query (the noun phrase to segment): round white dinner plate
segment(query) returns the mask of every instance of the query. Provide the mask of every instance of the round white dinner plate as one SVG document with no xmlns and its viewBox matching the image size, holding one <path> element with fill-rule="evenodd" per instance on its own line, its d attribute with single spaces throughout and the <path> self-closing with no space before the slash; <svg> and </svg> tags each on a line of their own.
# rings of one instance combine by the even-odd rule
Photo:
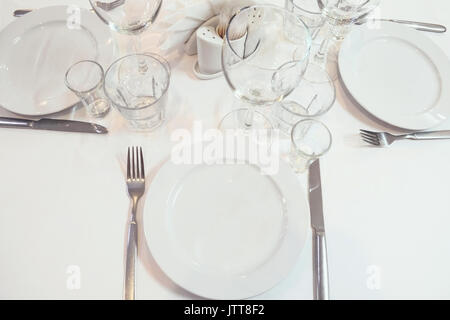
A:
<svg viewBox="0 0 450 320">
<path fill-rule="evenodd" d="M 412 130 L 426 130 L 439 124 L 450 116 L 450 63 L 446 54 L 423 33 L 397 24 L 387 22 L 380 24 L 380 28 L 369 29 L 363 26 L 354 29 L 342 43 L 339 56 L 339 70 L 345 86 L 357 102 L 367 111 L 381 120 L 396 127 Z"/>
<path fill-rule="evenodd" d="M 144 229 L 149 248 L 155 260 L 168 277 L 183 288 L 199 296 L 215 299 L 240 299 L 258 295 L 273 287 L 287 275 L 297 261 L 298 256 L 304 245 L 309 223 L 308 207 L 305 196 L 297 178 L 286 164 L 281 160 L 277 175 L 262 175 L 258 167 L 249 164 L 177 165 L 168 160 L 163 166 L 152 182 L 145 202 Z"/>
<path fill-rule="evenodd" d="M 94 14 L 86 9 L 72 10 L 66 6 L 54 6 L 35 10 L 22 17 L 18 18 L 0 32 L 0 106 L 14 113 L 31 116 L 38 116 L 57 112 L 65 109 L 77 103 L 78 99 L 75 94 L 66 88 L 64 80 L 67 69 L 75 62 L 86 59 L 98 61 L 105 69 L 113 60 L 116 48 L 108 27 Z"/>
</svg>

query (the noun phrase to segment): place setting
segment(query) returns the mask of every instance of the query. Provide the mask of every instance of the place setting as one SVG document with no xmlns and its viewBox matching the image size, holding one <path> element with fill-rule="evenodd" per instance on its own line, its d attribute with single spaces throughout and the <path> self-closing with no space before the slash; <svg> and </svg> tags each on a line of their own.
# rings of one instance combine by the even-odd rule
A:
<svg viewBox="0 0 450 320">
<path fill-rule="evenodd" d="M 314 298 L 329 299 L 325 231 L 323 215 L 319 158 L 331 148 L 331 133 L 325 125 L 312 117 L 326 113 L 334 101 L 334 88 L 331 81 L 326 82 L 324 92 L 333 97 L 322 97 L 322 87 L 313 81 L 327 73 L 321 73 L 315 78 L 311 75 L 312 91 L 317 90 L 316 99 L 303 113 L 304 119 L 291 119 L 291 127 L 285 130 L 293 138 L 289 164 L 277 156 L 275 174 L 261 174 L 261 167 L 246 156 L 234 154 L 243 157 L 238 159 L 217 157 L 208 162 L 193 163 L 189 156 L 186 162 L 175 163 L 173 158 L 162 165 L 148 186 L 148 199 L 145 203 L 143 222 L 130 220 L 129 241 L 137 241 L 131 229 L 141 222 L 149 250 L 158 265 L 169 278 L 182 288 L 200 297 L 216 299 L 242 299 L 256 296 L 272 288 L 287 276 L 294 266 L 310 233 L 308 229 L 311 223 L 314 252 Z M 281 7 L 266 5 L 241 7 L 232 15 L 224 33 L 224 47 L 222 51 L 223 74 L 232 90 L 244 107 L 227 114 L 218 125 L 219 132 L 243 130 L 244 135 L 261 130 L 277 130 L 272 115 L 255 110 L 262 106 L 271 108 L 284 96 L 295 89 L 307 69 L 311 38 L 307 26 L 297 16 Z M 247 24 L 244 44 L 229 39 L 229 31 L 238 29 L 234 24 Z M 299 174 L 307 172 L 310 165 L 309 188 L 306 193 L 293 170 Z M 133 274 L 134 264 L 127 259 L 127 273 Z M 187 145 L 185 153 L 196 152 L 194 147 Z M 140 285 L 131 281 L 128 286 Z M 139 159 L 140 152 L 131 159 Z"/>
<path fill-rule="evenodd" d="M 445 33 L 447 28 L 440 24 L 379 16 L 380 0 L 286 0 L 282 5 L 248 0 L 218 1 L 198 1 L 180 10 L 180 2 L 165 5 L 166 1 L 90 0 L 91 8 L 53 6 L 33 9 L 22 8 L 10 13 L 16 18 L 0 32 L 0 75 L 0 106 L 15 116 L 0 118 L 0 130 L 27 129 L 63 132 L 108 135 L 114 130 L 101 121 L 106 117 L 119 117 L 126 122 L 127 149 L 121 144 L 121 161 L 126 164 L 123 183 L 107 188 L 123 188 L 123 197 L 129 197 L 130 205 L 126 221 L 124 248 L 117 248 L 123 255 L 123 300 L 145 299 L 137 294 L 137 287 L 144 285 L 137 273 L 141 248 L 147 248 L 157 267 L 178 287 L 200 298 L 220 300 L 246 299 L 260 296 L 287 280 L 301 258 L 310 260 L 312 291 L 310 295 L 313 300 L 333 300 L 333 271 L 329 266 L 326 233 L 327 207 L 324 203 L 330 195 L 323 191 L 330 152 L 342 138 L 329 124 L 340 106 L 336 83 L 340 82 L 346 93 L 371 117 L 404 133 L 396 135 L 364 128 L 355 133 L 367 147 L 395 147 L 395 141 L 450 139 L 450 130 L 431 131 L 450 117 L 450 61 L 447 54 L 427 35 Z M 235 103 L 217 122 L 216 126 L 195 136 L 195 130 L 179 131 L 181 140 L 172 143 L 171 151 L 149 177 L 149 163 L 156 165 L 150 154 L 161 149 L 148 134 L 167 127 L 171 90 L 175 88 L 187 96 L 190 92 L 180 79 L 192 81 L 204 95 L 209 95 L 202 85 L 213 82 L 232 95 Z M 153 28 L 163 34 L 158 52 L 142 51 L 143 33 Z M 167 58 L 169 51 L 182 48 L 191 69 L 179 71 Z M 77 103 L 86 112 L 89 120 L 64 119 L 66 112 Z M 125 55 L 115 37 L 115 33 L 127 36 L 129 41 Z"/>
<path fill-rule="evenodd" d="M 130 128 L 146 130 L 159 126 L 164 120 L 164 112 L 170 80 L 170 66 L 164 58 L 156 54 L 139 54 L 139 35 L 153 23 L 160 9 L 161 1 L 146 1 L 129 5 L 123 1 L 104 2 L 92 1 L 92 10 L 70 6 L 57 6 L 31 10 L 26 9 L 15 11 L 13 15 L 19 18 L 2 30 L 0 40 L 1 45 L 10 49 L 1 51 L 0 61 L 5 67 L 0 70 L 0 105 L 7 110 L 28 119 L 2 118 L 1 126 L 38 129 L 95 133 L 106 133 L 108 129 L 95 122 L 108 114 L 113 105 L 127 121 Z M 93 122 L 86 123 L 78 121 L 47 118 L 81 102 Z M 110 29 L 129 35 L 131 44 L 135 52 L 117 60 L 118 48 Z M 30 58 L 29 52 L 36 52 Z M 21 93 L 15 93 L 20 87 Z M 139 20 L 135 20 L 137 13 Z"/>
</svg>

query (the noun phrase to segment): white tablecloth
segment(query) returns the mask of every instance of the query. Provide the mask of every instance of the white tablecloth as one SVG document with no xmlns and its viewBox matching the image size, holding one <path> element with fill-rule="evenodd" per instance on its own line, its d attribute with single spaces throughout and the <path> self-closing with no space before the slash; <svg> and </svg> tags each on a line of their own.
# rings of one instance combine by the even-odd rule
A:
<svg viewBox="0 0 450 320">
<path fill-rule="evenodd" d="M 215 127 L 223 114 L 232 107 L 232 93 L 223 78 L 207 81 L 196 80 L 191 71 L 193 58 L 178 52 L 168 56 L 172 69 L 167 124 L 159 130 L 146 134 L 129 132 L 117 111 L 112 111 L 102 122 L 110 128 L 110 135 L 92 135 L 5 129 L 0 131 L 0 298 L 52 298 L 63 299 L 94 298 L 121 299 L 123 283 L 123 255 L 129 199 L 126 192 L 123 173 L 127 146 L 141 144 L 145 149 L 147 169 L 154 168 L 169 155 L 171 146 L 170 133 L 177 128 L 191 128 L 195 120 L 202 120 L 204 127 Z M 337 82 L 337 103 L 323 119 L 333 132 L 333 148 L 322 162 L 322 175 L 325 219 L 327 232 L 331 298 L 339 299 L 450 298 L 450 161 L 450 141 L 400 142 L 388 149 L 368 148 L 361 143 L 357 133 L 360 128 L 385 129 L 379 122 L 369 117 L 349 99 Z M 137 298 L 142 299 L 187 299 L 196 297 L 177 286 L 160 270 L 143 242 L 141 249 L 137 275 Z M 446 0 L 384 0 L 381 5 L 381 16 L 439 23 L 450 26 L 450 2 Z M 285 280 L 271 290 L 255 298 L 266 299 L 312 299 L 311 243 L 309 239 L 295 267 Z M 88 7 L 88 1 L 2 0 L 0 6 L 0 29 L 14 20 L 13 9 L 72 3 Z M 426 34 L 450 56 L 450 32 L 443 34 Z M 157 52 L 157 34 L 148 31 L 142 48 Z M 83 109 L 72 109 L 57 116 L 63 118 L 87 120 Z M 0 109 L 0 116 L 14 116 L 4 109 Z M 439 128 L 450 129 L 450 123 L 446 122 Z M 80 282 L 73 281 L 79 270 Z"/>
</svg>

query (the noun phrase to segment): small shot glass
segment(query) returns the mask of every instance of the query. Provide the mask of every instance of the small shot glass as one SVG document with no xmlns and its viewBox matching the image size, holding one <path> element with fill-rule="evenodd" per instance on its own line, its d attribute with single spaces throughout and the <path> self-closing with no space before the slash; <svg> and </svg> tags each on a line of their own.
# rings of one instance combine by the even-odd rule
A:
<svg viewBox="0 0 450 320">
<path fill-rule="evenodd" d="M 122 115 L 128 122 L 132 129 L 143 131 L 150 131 L 155 129 L 161 125 L 165 119 L 165 111 L 171 74 L 169 65 L 167 61 L 159 55 L 151 53 L 133 54 L 125 56 L 115 61 L 108 69 L 105 76 L 105 91 L 106 95 L 113 105 Z"/>
<path fill-rule="evenodd" d="M 306 172 L 311 164 L 317 159 L 327 153 L 331 146 L 332 142 L 332 137 L 330 131 L 322 122 L 312 119 L 306 119 L 298 122 L 293 128 L 291 134 L 291 148 L 289 156 L 289 161 L 291 165 L 296 173 L 302 173 Z"/>
<path fill-rule="evenodd" d="M 104 71 L 100 64 L 91 60 L 82 60 L 72 65 L 66 72 L 65 79 L 66 86 L 80 98 L 87 111 L 90 116 L 98 118 L 107 114 L 110 109 L 110 105 L 108 100 L 105 95 L 103 88 L 104 82 Z"/>
</svg>

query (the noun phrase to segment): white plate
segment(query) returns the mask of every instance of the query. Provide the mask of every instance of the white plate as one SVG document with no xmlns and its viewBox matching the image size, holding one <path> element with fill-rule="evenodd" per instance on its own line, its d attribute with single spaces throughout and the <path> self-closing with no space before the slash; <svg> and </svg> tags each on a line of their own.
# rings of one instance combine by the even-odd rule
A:
<svg viewBox="0 0 450 320">
<path fill-rule="evenodd" d="M 161 269 L 178 285 L 199 296 L 216 299 L 239 299 L 258 295 L 273 287 L 287 275 L 297 261 L 298 256 L 304 245 L 309 223 L 309 211 L 305 196 L 297 178 L 286 164 L 280 160 L 280 168 L 277 174 L 272 176 L 262 175 L 257 167 L 245 164 L 225 165 L 176 165 L 169 161 L 161 169 L 151 184 L 145 204 L 144 229 L 150 251 Z"/>
<path fill-rule="evenodd" d="M 105 68 L 113 61 L 115 50 L 115 45 L 108 28 L 96 15 L 86 9 L 80 9 L 80 28 L 73 28 L 74 24 L 78 19 L 76 11 L 71 11 L 65 6 L 55 6 L 36 10 L 16 20 L 0 32 L 0 105 L 11 112 L 24 115 L 37 116 L 58 112 L 75 104 L 79 99 L 65 87 L 64 79 L 66 71 L 74 62 L 85 59 L 95 60 Z"/>
<path fill-rule="evenodd" d="M 422 130 L 431 128 L 439 124 L 450 116 L 450 63 L 445 53 L 421 32 L 391 23 L 382 23 L 380 29 L 368 29 L 364 26 L 355 29 L 345 39 L 340 50 L 339 59 L 339 68 L 342 79 L 349 92 L 362 107 L 374 116 L 387 123 L 397 127 L 412 130 Z"/>
</svg>

